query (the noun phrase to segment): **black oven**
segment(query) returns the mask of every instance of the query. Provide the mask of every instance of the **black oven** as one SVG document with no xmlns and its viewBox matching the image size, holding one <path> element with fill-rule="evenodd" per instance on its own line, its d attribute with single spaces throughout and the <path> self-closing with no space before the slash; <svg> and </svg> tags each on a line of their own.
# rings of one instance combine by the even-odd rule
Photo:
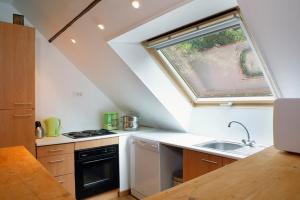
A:
<svg viewBox="0 0 300 200">
<path fill-rule="evenodd" d="M 105 192 L 110 190 L 119 188 L 119 162 L 118 145 L 112 145 L 103 147 L 88 149 L 75 151 L 75 164 L 76 198 L 79 199 L 84 198 Z"/>
</svg>

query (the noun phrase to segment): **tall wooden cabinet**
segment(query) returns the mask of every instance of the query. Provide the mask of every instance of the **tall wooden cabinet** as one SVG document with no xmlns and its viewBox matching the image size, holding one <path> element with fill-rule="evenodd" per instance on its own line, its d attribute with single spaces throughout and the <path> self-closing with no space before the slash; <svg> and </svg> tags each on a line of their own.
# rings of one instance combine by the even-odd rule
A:
<svg viewBox="0 0 300 200">
<path fill-rule="evenodd" d="M 33 28 L 5 23 L 0 22 L 0 139 L 0 147 L 22 145 L 26 147 L 31 153 L 35 155 L 35 142 L 34 123 L 35 119 L 34 115 L 35 103 L 35 32 Z"/>
</svg>

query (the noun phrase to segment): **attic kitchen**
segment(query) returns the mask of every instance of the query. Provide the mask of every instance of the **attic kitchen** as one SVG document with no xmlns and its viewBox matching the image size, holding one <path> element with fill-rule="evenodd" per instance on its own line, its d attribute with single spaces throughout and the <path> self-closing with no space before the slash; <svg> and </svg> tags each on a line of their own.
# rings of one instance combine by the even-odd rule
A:
<svg viewBox="0 0 300 200">
<path fill-rule="evenodd" d="M 300 91 L 298 62 L 300 49 L 295 39 L 299 34 L 299 1 L 249 0 L 220 0 L 216 1 L 194 0 L 85 0 L 44 1 L 32 0 L 0 0 L 0 199 L 86 199 L 90 200 L 181 199 L 300 199 L 298 184 L 300 177 L 299 135 Z"/>
</svg>

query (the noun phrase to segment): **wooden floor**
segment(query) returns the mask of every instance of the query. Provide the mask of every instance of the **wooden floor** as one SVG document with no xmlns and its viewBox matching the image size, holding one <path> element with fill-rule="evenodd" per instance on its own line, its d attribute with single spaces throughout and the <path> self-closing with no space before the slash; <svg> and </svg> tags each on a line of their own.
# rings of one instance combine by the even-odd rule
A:
<svg viewBox="0 0 300 200">
<path fill-rule="evenodd" d="M 119 193 L 119 189 L 114 189 L 116 190 L 113 190 L 97 195 L 87 198 L 84 199 L 87 200 L 137 200 L 137 199 L 130 195 L 129 196 L 130 191 L 129 190 L 121 193 L 124 193 L 122 194 Z M 123 197 L 119 197 L 120 194 Z"/>
<path fill-rule="evenodd" d="M 87 200 L 137 200 L 137 199 L 130 195 L 122 197 L 113 197 L 109 196 L 97 195 L 99 196 L 95 196 L 88 198 L 84 199 Z"/>
<path fill-rule="evenodd" d="M 136 198 L 135 198 L 130 195 L 129 196 L 121 197 L 114 199 L 112 200 L 136 200 Z"/>
<path fill-rule="evenodd" d="M 84 199 L 87 200 L 137 200 L 137 199 L 130 195 L 130 190 L 124 191 L 120 193 L 119 190 L 120 189 L 117 189 L 113 190 L 103 193 L 87 198 Z M 121 196 L 123 197 L 118 197 Z"/>
</svg>

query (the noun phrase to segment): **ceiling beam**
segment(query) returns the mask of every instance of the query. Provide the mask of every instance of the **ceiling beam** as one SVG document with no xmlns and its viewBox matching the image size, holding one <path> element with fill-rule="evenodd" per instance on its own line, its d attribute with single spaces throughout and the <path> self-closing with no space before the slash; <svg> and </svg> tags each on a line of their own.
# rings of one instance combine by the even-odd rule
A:
<svg viewBox="0 0 300 200">
<path fill-rule="evenodd" d="M 84 15 L 88 12 L 100 2 L 103 0 L 95 0 L 92 2 L 82 11 L 74 18 L 67 24 L 55 34 L 48 40 L 50 44 L 52 42 L 59 36 L 64 32 L 73 24 Z"/>
</svg>

